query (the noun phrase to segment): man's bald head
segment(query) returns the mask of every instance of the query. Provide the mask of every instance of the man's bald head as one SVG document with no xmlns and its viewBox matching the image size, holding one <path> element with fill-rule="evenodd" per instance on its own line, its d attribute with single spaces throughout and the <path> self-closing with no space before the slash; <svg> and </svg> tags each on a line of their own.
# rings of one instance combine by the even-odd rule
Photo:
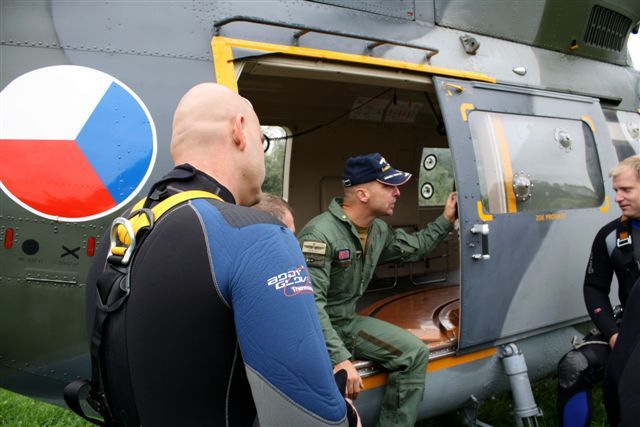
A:
<svg viewBox="0 0 640 427">
<path fill-rule="evenodd" d="M 171 153 L 175 164 L 188 163 L 215 178 L 232 192 L 238 204 L 251 206 L 259 200 L 260 188 L 264 179 L 264 154 L 262 150 L 262 135 L 259 122 L 250 102 L 224 86 L 213 83 L 202 83 L 189 90 L 180 101 L 174 114 Z"/>
<path fill-rule="evenodd" d="M 173 132 L 171 146 L 171 153 L 176 164 L 185 162 L 184 158 L 189 158 L 198 151 L 205 151 L 211 148 L 211 144 L 229 136 L 233 119 L 237 113 L 248 115 L 254 114 L 250 104 L 236 93 L 224 86 L 213 83 L 202 83 L 189 90 L 180 101 L 175 112 L 173 122 Z"/>
</svg>

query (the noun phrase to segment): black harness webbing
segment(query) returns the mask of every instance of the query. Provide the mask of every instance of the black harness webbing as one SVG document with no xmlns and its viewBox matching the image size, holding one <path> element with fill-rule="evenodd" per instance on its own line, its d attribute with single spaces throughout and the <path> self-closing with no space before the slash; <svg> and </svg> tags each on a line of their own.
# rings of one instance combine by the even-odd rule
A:
<svg viewBox="0 0 640 427">
<path fill-rule="evenodd" d="M 633 243 L 631 231 L 631 221 L 625 216 L 621 216 L 620 220 L 616 229 L 616 245 L 620 250 L 624 252 L 628 252 L 633 247 L 632 243 Z"/>
<path fill-rule="evenodd" d="M 619 250 L 622 258 L 621 261 L 625 269 L 630 276 L 630 283 L 635 283 L 640 276 L 640 265 L 637 259 L 634 248 L 634 244 L 632 236 L 632 224 L 630 219 L 624 216 L 622 216 L 616 230 L 616 246 Z"/>
<path fill-rule="evenodd" d="M 116 425 L 136 426 L 140 425 L 129 369 L 126 342 L 126 310 L 121 310 L 130 294 L 130 271 L 134 254 L 152 230 L 159 218 L 172 208 L 186 201 L 201 198 L 223 200 L 218 196 L 209 192 L 193 190 L 182 192 L 166 197 L 166 191 L 159 192 L 154 189 L 149 199 L 142 199 L 133 208 L 128 218 L 119 217 L 114 220 L 111 228 L 109 253 L 104 271 L 99 277 L 96 284 L 97 292 L 95 316 L 91 337 L 90 349 L 92 376 L 91 382 L 82 378 L 67 385 L 63 393 L 65 402 L 75 413 L 93 424 L 110 426 Z M 82 391 L 88 389 L 86 400 L 92 408 L 102 416 L 103 420 L 87 415 L 80 404 Z M 110 362 L 109 377 L 118 379 L 111 384 L 117 384 L 117 390 L 110 390 L 109 382 L 105 381 L 105 357 L 108 353 Z M 152 208 L 147 207 L 150 202 L 162 200 Z"/>
</svg>

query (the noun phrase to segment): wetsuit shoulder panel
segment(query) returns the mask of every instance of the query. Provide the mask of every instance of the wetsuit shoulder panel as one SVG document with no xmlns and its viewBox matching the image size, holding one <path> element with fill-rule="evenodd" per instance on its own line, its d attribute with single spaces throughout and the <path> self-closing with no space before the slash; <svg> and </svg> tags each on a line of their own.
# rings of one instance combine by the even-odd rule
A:
<svg viewBox="0 0 640 427">
<path fill-rule="evenodd" d="M 305 413 L 310 423 L 319 420 L 332 424 L 346 422 L 346 406 L 333 378 L 332 370 L 317 315 L 308 271 L 296 239 L 285 226 L 274 222 L 271 216 L 254 210 L 207 200 L 196 200 L 191 203 L 201 219 L 206 235 L 211 263 L 218 287 L 232 309 L 239 342 L 245 363 L 263 385 L 283 396 L 278 411 L 270 411 L 270 420 L 285 425 L 291 415 Z M 260 386 L 260 390 L 252 389 L 257 408 L 267 408 L 269 404 L 261 400 L 273 395 Z"/>
</svg>

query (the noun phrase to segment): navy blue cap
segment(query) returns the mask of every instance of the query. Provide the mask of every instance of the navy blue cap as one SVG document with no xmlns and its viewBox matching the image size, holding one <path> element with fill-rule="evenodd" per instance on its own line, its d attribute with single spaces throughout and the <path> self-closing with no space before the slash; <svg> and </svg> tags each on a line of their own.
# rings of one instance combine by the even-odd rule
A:
<svg viewBox="0 0 640 427">
<path fill-rule="evenodd" d="M 378 152 L 349 158 L 346 163 L 343 175 L 343 185 L 347 187 L 364 183 L 370 182 L 375 180 L 383 184 L 394 186 L 398 186 L 404 184 L 411 178 L 411 174 L 394 169 Z"/>
</svg>

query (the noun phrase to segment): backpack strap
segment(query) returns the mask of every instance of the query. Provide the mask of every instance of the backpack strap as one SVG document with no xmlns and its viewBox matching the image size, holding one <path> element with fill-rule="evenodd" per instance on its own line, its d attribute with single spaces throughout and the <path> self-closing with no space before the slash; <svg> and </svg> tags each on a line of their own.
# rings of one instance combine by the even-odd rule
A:
<svg viewBox="0 0 640 427">
<path fill-rule="evenodd" d="M 169 210 L 177 205 L 186 201 L 199 198 L 212 199 L 223 201 L 219 196 L 209 192 L 197 190 L 189 190 L 172 195 L 163 200 L 150 209 L 143 207 L 146 199 L 142 199 L 133 207 L 128 219 L 121 217 L 116 218 L 112 224 L 111 233 L 111 237 L 110 256 L 121 257 L 120 264 L 127 265 L 136 246 L 136 238 L 142 230 L 147 231 L 154 227 L 155 222 Z"/>
<path fill-rule="evenodd" d="M 104 426 L 105 422 L 99 419 L 91 417 L 85 413 L 80 404 L 79 396 L 84 389 L 91 386 L 91 381 L 80 379 L 72 382 L 65 386 L 63 393 L 64 400 L 68 407 L 76 414 L 91 423 L 100 426 Z"/>
<path fill-rule="evenodd" d="M 621 255 L 621 261 L 627 273 L 631 276 L 630 283 L 635 284 L 640 278 L 640 261 L 636 255 L 632 235 L 632 220 L 626 216 L 622 216 L 616 230 L 616 245 Z"/>
<path fill-rule="evenodd" d="M 618 225 L 616 229 L 616 246 L 619 248 L 624 248 L 623 253 L 631 249 L 632 251 L 632 242 L 631 223 L 630 219 L 625 216 L 622 216 Z"/>
<path fill-rule="evenodd" d="M 622 264 L 628 269 L 636 264 L 633 247 L 632 228 L 631 220 L 625 216 L 622 216 L 616 229 L 616 246 L 622 256 Z"/>
<path fill-rule="evenodd" d="M 124 329 L 124 316 L 117 313 L 127 300 L 130 292 L 130 283 L 129 279 L 131 263 L 136 250 L 160 218 L 172 208 L 184 202 L 195 199 L 213 199 L 224 201 L 218 196 L 209 192 L 197 190 L 189 190 L 172 195 L 161 201 L 152 208 L 144 208 L 147 199 L 139 200 L 132 208 L 128 217 L 116 217 L 112 223 L 110 235 L 110 247 L 106 266 L 96 283 L 97 293 L 95 315 L 90 348 L 92 376 L 91 382 L 81 379 L 68 384 L 64 390 L 64 400 L 75 413 L 93 424 L 111 426 L 123 421 L 127 426 L 140 425 L 138 418 L 127 362 L 115 365 L 118 371 L 120 388 L 117 392 L 119 399 L 128 408 L 117 408 L 118 413 L 114 414 L 109 406 L 103 372 L 104 336 L 108 323 L 115 329 Z M 88 388 L 87 402 L 103 417 L 104 421 L 86 415 L 80 404 L 80 394 Z M 119 352 L 118 357 L 126 359 L 126 353 Z M 113 346 L 116 350 L 123 346 Z M 111 320 L 111 315 L 118 314 Z"/>
</svg>

